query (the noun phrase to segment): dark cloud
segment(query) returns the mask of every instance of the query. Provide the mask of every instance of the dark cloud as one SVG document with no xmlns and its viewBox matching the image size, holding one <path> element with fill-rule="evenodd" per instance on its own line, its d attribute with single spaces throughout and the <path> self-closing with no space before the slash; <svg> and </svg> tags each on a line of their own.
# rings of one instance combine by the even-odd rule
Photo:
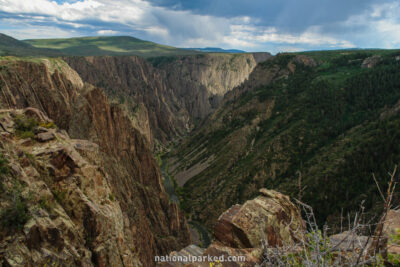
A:
<svg viewBox="0 0 400 267">
<path fill-rule="evenodd" d="M 247 16 L 257 20 L 257 25 L 279 27 L 289 32 L 294 32 L 301 31 L 313 25 L 327 25 L 336 23 L 345 20 L 352 15 L 357 14 L 368 8 L 372 4 L 379 4 L 389 2 L 388 0 L 245 0 L 200 0 L 149 0 L 152 4 L 179 10 L 189 10 L 195 13 L 209 15 L 226 17 L 228 18 L 238 16 Z"/>
</svg>

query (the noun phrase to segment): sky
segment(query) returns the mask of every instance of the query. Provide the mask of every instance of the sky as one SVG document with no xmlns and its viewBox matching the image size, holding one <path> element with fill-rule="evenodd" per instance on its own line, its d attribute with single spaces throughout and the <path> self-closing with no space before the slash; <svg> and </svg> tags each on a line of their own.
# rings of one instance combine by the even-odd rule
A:
<svg viewBox="0 0 400 267">
<path fill-rule="evenodd" d="M 119 35 L 130 36 L 163 44 L 179 47 L 219 47 L 227 49 L 240 49 L 251 52 L 260 51 L 276 52 L 354 48 L 400 48 L 400 0 L 0 0 L 0 32 L 18 39 L 51 38 L 61 38 L 87 36 L 106 36 Z"/>
</svg>

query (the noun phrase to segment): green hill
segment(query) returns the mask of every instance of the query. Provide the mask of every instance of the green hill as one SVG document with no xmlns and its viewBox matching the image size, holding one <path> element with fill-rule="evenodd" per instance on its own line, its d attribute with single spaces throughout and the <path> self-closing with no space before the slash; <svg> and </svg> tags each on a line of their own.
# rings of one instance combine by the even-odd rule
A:
<svg viewBox="0 0 400 267">
<path fill-rule="evenodd" d="M 59 51 L 43 48 L 37 48 L 27 43 L 18 40 L 4 34 L 0 34 L 0 56 L 10 56 L 8 55 L 15 56 L 59 56 L 61 55 Z"/>
<path fill-rule="evenodd" d="M 342 50 L 279 55 L 257 67 L 247 82 L 226 96 L 226 102 L 199 127 L 187 140 L 180 144 L 168 155 L 171 173 L 179 182 L 193 176 L 177 191 L 181 193 L 182 205 L 194 220 L 200 221 L 211 227 L 221 213 L 232 205 L 253 198 L 261 187 L 274 189 L 302 200 L 313 207 L 321 224 L 328 220 L 330 226 L 341 224 L 336 219 L 358 209 L 363 200 L 366 211 L 377 211 L 382 205 L 372 174 L 374 172 L 381 185 L 387 185 L 388 174 L 400 160 L 400 51 L 384 50 L 346 51 Z M 372 68 L 361 68 L 364 60 L 378 54 L 382 57 Z M 399 205 L 399 193 L 395 198 Z"/>
<path fill-rule="evenodd" d="M 116 36 L 114 37 L 88 37 L 59 39 L 38 39 L 24 40 L 25 43 L 37 48 L 56 50 L 65 55 L 72 56 L 100 56 L 109 55 L 113 56 L 130 55 L 135 55 L 143 57 L 169 56 L 178 55 L 183 55 L 198 54 L 199 52 L 172 47 L 138 39 L 136 38 L 125 36 Z"/>
</svg>

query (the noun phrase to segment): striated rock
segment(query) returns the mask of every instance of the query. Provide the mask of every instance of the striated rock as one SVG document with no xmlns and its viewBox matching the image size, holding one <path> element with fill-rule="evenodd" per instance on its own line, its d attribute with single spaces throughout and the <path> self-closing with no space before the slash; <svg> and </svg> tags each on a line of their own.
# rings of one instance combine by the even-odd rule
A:
<svg viewBox="0 0 400 267">
<path fill-rule="evenodd" d="M 27 208 L 16 207 L 15 211 L 9 210 L 1 214 L 10 220 L 14 220 L 10 212 L 15 212 L 15 216 L 20 217 L 11 224 L 5 224 L 3 217 L 0 226 L 0 266 L 41 266 L 50 265 L 73 266 L 142 266 L 139 257 L 132 252 L 133 245 L 129 237 L 130 233 L 126 227 L 123 213 L 119 202 L 110 200 L 111 191 L 109 174 L 98 168 L 103 164 L 100 149 L 91 150 L 91 159 L 75 150 L 73 145 L 74 141 L 56 133 L 51 133 L 54 138 L 28 144 L 21 145 L 16 137 L 0 140 L 3 156 L 5 154 L 15 175 L 2 177 L 1 187 L 6 193 L 0 195 L 0 207 L 12 207 L 16 198 Z M 39 118 L 47 118 L 41 111 L 35 111 Z M 13 115 L 27 114 L 21 110 L 14 110 Z M 2 113 L 3 117 L 12 118 L 11 114 Z M 38 121 L 46 124 L 50 121 Z"/>
<path fill-rule="evenodd" d="M 380 57 L 382 56 L 377 55 L 370 57 L 369 57 L 364 60 L 361 65 L 362 68 L 372 68 L 376 66 L 380 61 L 381 63 L 382 58 Z"/>
<path fill-rule="evenodd" d="M 88 256 L 98 264 L 110 265 L 104 261 L 120 257 L 127 267 L 132 259 L 131 254 L 145 266 L 154 266 L 154 256 L 166 254 L 171 251 L 180 249 L 190 243 L 189 232 L 185 217 L 176 204 L 170 203 L 162 183 L 160 170 L 149 148 L 146 139 L 133 127 L 132 122 L 118 106 L 111 104 L 101 89 L 86 84 L 82 87 L 57 70 L 51 71 L 45 65 L 21 60 L 0 62 L 6 71 L 1 76 L 0 83 L 4 93 L 0 95 L 0 108 L 7 109 L 31 107 L 25 112 L 25 116 L 33 116 L 38 120 L 44 120 L 49 123 L 53 120 L 59 130 L 51 130 L 56 138 L 34 144 L 24 143 L 23 149 L 35 146 L 29 154 L 45 159 L 48 164 L 38 169 L 31 165 L 29 157 L 21 157 L 20 164 L 31 177 L 36 179 L 45 173 L 45 177 L 51 178 L 59 186 L 56 190 L 60 191 L 72 180 L 76 181 L 76 187 L 81 188 L 84 184 L 89 187 L 107 181 L 110 192 L 101 187 L 95 187 L 103 200 L 118 203 L 122 216 L 100 210 L 86 201 L 81 201 L 88 192 L 81 193 L 72 187 L 66 194 L 74 199 L 73 203 L 82 203 L 83 207 L 68 206 L 68 212 L 79 214 L 80 218 L 94 218 L 85 221 L 84 225 L 94 230 L 86 235 L 89 241 L 86 249 L 94 256 Z M 120 250 L 108 247 L 111 233 L 119 239 L 118 244 L 123 244 L 127 246 L 118 245 Z M 12 138 L 13 128 L 8 132 L 0 131 L 1 138 Z M 116 220 L 106 221 L 95 214 L 111 216 Z M 81 141 L 69 141 L 65 144 L 57 143 L 70 137 Z M 123 264 L 116 263 L 110 266 L 119 266 Z M 116 227 L 122 231 L 112 231 Z M 53 146 L 45 147 L 49 144 L 58 144 Z M 86 244 L 81 239 L 79 243 Z M 12 245 L 6 244 L 7 249 Z M 79 178 L 81 174 L 86 178 Z M 107 234 L 100 234 L 106 230 Z M 118 253 L 125 250 L 131 251 Z M 23 180 L 27 179 L 24 175 Z"/>
<path fill-rule="evenodd" d="M 253 54 L 230 55 L 226 54 L 215 54 L 175 57 L 159 63 L 153 62 L 154 66 L 145 60 L 138 57 L 71 57 L 63 59 L 80 74 L 84 81 L 104 89 L 108 97 L 118 102 L 131 117 L 134 125 L 146 138 L 150 145 L 154 143 L 153 137 L 160 142 L 165 143 L 177 137 L 181 137 L 192 129 L 196 120 L 204 118 L 220 105 L 223 95 L 246 80 L 257 64 L 271 57 L 270 53 L 257 53 Z"/>
<path fill-rule="evenodd" d="M 296 206 L 290 202 L 289 197 L 273 190 L 261 189 L 260 191 L 261 195 L 255 199 L 248 201 L 242 205 L 235 205 L 222 214 L 219 218 L 214 229 L 214 233 L 216 240 L 229 247 L 238 248 L 260 248 L 262 240 L 267 240 L 269 246 L 281 246 L 284 244 L 291 244 L 302 239 L 302 235 L 304 228 L 300 212 Z"/>
</svg>

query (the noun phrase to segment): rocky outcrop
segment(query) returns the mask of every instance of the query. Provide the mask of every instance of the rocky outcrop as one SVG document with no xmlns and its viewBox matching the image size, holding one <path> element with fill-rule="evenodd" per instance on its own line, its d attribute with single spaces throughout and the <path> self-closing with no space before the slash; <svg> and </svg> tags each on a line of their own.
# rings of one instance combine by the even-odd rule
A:
<svg viewBox="0 0 400 267">
<path fill-rule="evenodd" d="M 49 67 L 44 64 L 19 60 L 0 61 L 2 69 L 0 84 L 2 92 L 0 96 L 0 108 L 19 108 L 32 107 L 36 108 L 52 119 L 59 128 L 66 131 L 74 139 L 85 139 L 98 145 L 101 161 L 99 166 L 108 173 L 107 180 L 114 199 L 118 201 L 123 215 L 124 226 L 128 229 L 121 238 L 126 239 L 134 253 L 145 267 L 154 265 L 154 256 L 165 254 L 173 250 L 177 250 L 190 243 L 189 231 L 185 218 L 175 203 L 170 203 L 162 183 L 160 171 L 146 140 L 133 126 L 131 121 L 117 104 L 110 104 L 107 97 L 102 90 L 88 84 L 82 85 L 77 79 L 76 72 L 69 68 L 69 74 L 65 75 L 56 68 L 52 74 Z M 54 141 L 57 137 L 53 138 L 47 135 L 39 137 L 45 143 Z M 81 143 L 76 146 L 83 149 L 87 144 Z M 65 158 L 60 151 L 60 159 Z M 39 140 L 38 134 L 34 137 Z M 90 157 L 90 152 L 86 152 Z"/>
<path fill-rule="evenodd" d="M 379 55 L 374 55 L 376 56 L 369 57 L 364 60 L 361 65 L 362 68 L 372 68 L 376 66 L 376 65 L 382 61 L 382 57 Z"/>
<path fill-rule="evenodd" d="M 218 107 L 225 93 L 245 81 L 258 63 L 270 57 L 269 53 L 256 53 L 254 54 L 213 54 L 163 58 L 153 62 L 154 66 L 147 61 L 138 57 L 70 57 L 64 59 L 73 69 L 77 71 L 84 81 L 104 89 L 108 97 L 120 104 L 131 117 L 135 127 L 146 137 L 150 144 L 154 142 L 153 138 L 160 142 L 164 143 L 183 136 L 193 128 L 196 121 L 204 118 Z"/>
<path fill-rule="evenodd" d="M 31 110 L 0 110 L 2 128 L 0 135 L 1 156 L 7 159 L 7 166 L 3 166 L 0 203 L 1 210 L 0 241 L 0 266 L 40 266 L 51 265 L 74 266 L 142 266 L 136 252 L 137 248 L 132 241 L 132 234 L 119 202 L 114 196 L 110 186 L 110 174 L 102 167 L 104 163 L 98 145 L 88 141 L 70 139 L 67 133 L 56 129 L 34 126 L 33 130 L 40 128 L 41 133 L 36 134 L 35 137 L 48 133 L 55 137 L 50 140 L 35 141 L 22 139 L 20 131 L 22 121 L 33 121 L 40 125 L 52 125 L 50 120 L 38 110 L 34 111 L 42 118 L 29 116 Z M 4 168 L 11 170 L 4 173 Z"/>
<path fill-rule="evenodd" d="M 261 189 L 260 196 L 241 205 L 234 205 L 220 216 L 214 229 L 214 242 L 199 256 L 200 249 L 192 245 L 192 249 L 187 248 L 178 252 L 174 252 L 170 254 L 170 261 L 158 264 L 158 266 L 185 266 L 200 267 L 218 263 L 218 261 L 224 265 L 221 266 L 243 267 L 258 266 L 262 260 L 264 246 L 271 248 L 276 248 L 284 245 L 289 247 L 300 241 L 304 240 L 305 226 L 300 214 L 298 207 L 293 204 L 287 196 L 273 190 Z M 181 256 L 181 258 L 176 257 L 174 261 L 172 256 Z M 189 256 L 195 260 L 188 261 Z M 179 261 L 179 259 L 184 259 L 184 261 Z"/>
<path fill-rule="evenodd" d="M 267 240 L 269 245 L 275 247 L 284 245 L 289 245 L 302 239 L 304 227 L 300 212 L 296 206 L 290 201 L 288 197 L 278 192 L 272 190 L 260 189 L 261 196 L 253 200 L 249 200 L 242 205 L 235 205 L 222 214 L 215 225 L 214 232 L 215 239 L 226 246 L 236 248 L 260 248 L 262 240 Z"/>
</svg>

